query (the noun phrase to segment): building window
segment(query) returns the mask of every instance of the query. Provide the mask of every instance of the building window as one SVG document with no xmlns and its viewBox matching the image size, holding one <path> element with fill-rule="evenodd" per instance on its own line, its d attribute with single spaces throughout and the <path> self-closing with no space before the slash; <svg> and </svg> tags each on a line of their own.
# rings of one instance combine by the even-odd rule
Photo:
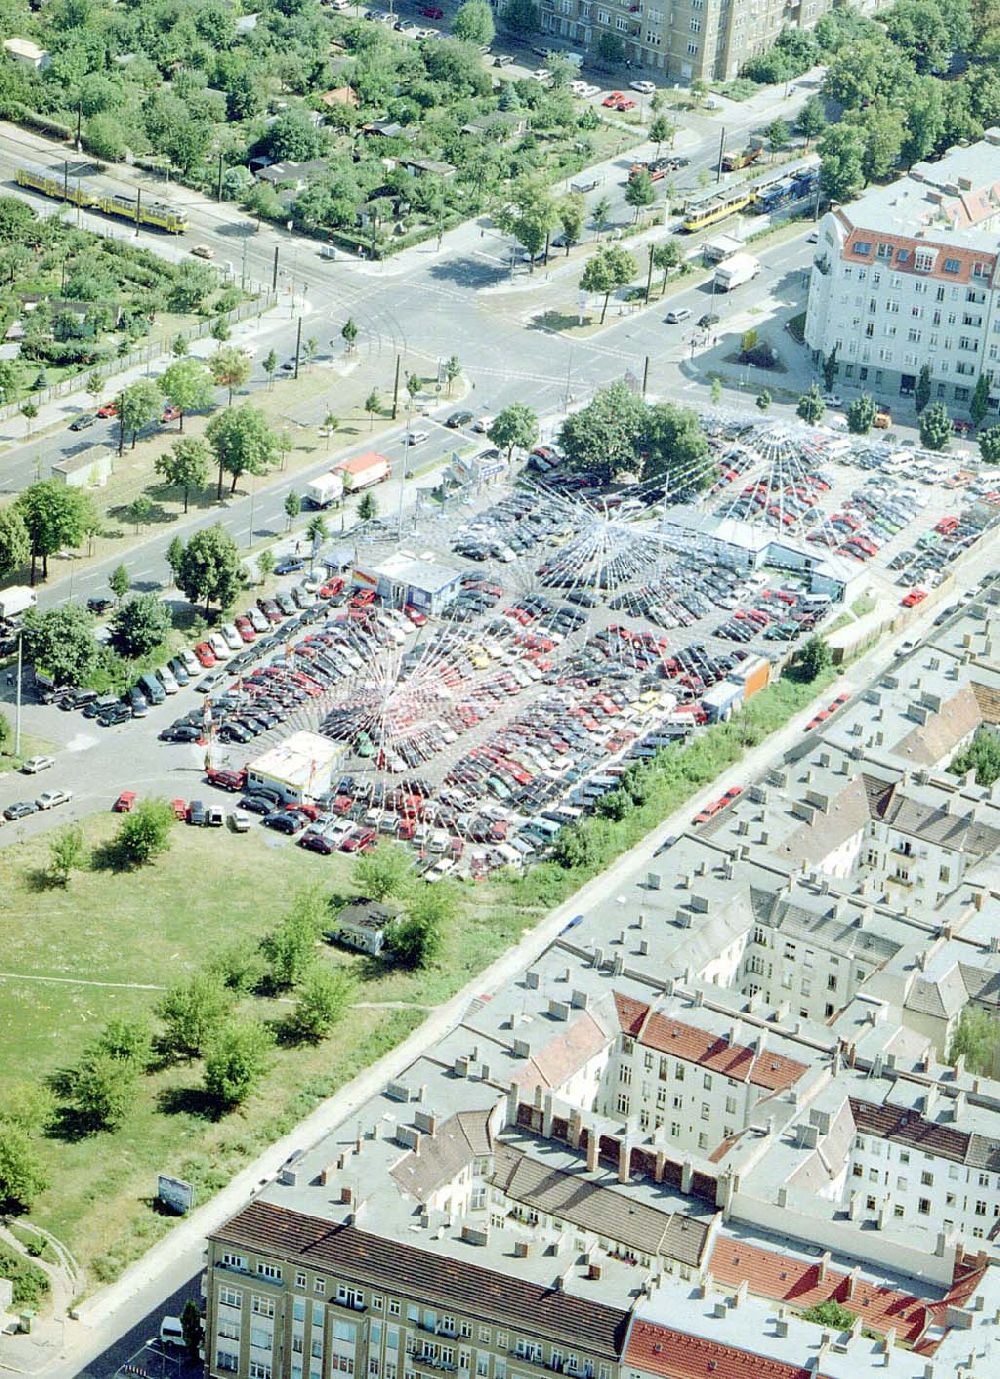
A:
<svg viewBox="0 0 1000 1379">
<path fill-rule="evenodd" d="M 325 1294 L 325 1279 L 317 1277 L 314 1281 L 314 1293 L 321 1296 Z"/>
<path fill-rule="evenodd" d="M 233 1307 L 238 1309 L 242 1308 L 243 1299 L 243 1295 L 241 1291 L 225 1287 L 220 1287 L 218 1291 L 218 1300 L 221 1305 Z"/>
<path fill-rule="evenodd" d="M 960 270 L 960 260 L 948 256 L 944 261 L 943 268 L 946 273 L 953 274 L 957 274 Z"/>
<path fill-rule="evenodd" d="M 617 1098 L 616 1105 L 618 1113 L 625 1116 L 629 1115 L 630 1103 L 630 1099 L 628 1095 L 624 1093 L 620 1093 Z"/>
<path fill-rule="evenodd" d="M 388 1301 L 388 1315 L 399 1316 L 401 1313 L 401 1308 L 399 1300 L 391 1297 Z"/>
<path fill-rule="evenodd" d="M 222 1371 L 234 1373 L 238 1371 L 239 1365 L 239 1359 L 238 1355 L 232 1353 L 221 1349 L 217 1349 L 216 1368 Z"/>
<path fill-rule="evenodd" d="M 251 1302 L 251 1311 L 257 1315 L 267 1317 L 273 1317 L 275 1313 L 274 1299 L 269 1297 L 258 1295 L 253 1295 Z"/>
<path fill-rule="evenodd" d="M 251 1360 L 249 1366 L 249 1379 L 271 1379 L 272 1373 L 272 1367 L 270 1363 Z"/>
<path fill-rule="evenodd" d="M 237 1254 L 225 1253 L 222 1257 L 222 1262 L 223 1266 L 229 1268 L 245 1272 L 247 1271 L 247 1261 L 245 1257 Z"/>
<path fill-rule="evenodd" d="M 262 1262 L 258 1262 L 256 1269 L 257 1274 L 261 1277 L 269 1280 L 280 1281 L 282 1277 L 282 1272 L 279 1266 Z"/>
</svg>

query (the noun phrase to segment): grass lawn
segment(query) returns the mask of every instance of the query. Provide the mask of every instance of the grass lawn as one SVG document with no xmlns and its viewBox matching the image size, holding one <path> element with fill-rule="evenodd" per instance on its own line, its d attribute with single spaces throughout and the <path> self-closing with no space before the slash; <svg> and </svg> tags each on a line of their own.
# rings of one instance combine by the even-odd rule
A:
<svg viewBox="0 0 1000 1379">
<path fill-rule="evenodd" d="M 319 858 L 288 845 L 273 847 L 263 830 L 242 836 L 177 827 L 170 852 L 142 872 L 120 875 L 99 871 L 75 872 L 66 891 L 38 888 L 37 875 L 48 859 L 44 838 L 0 851 L 0 889 L 7 899 L 4 950 L 0 981 L 0 1025 L 6 1057 L 0 1062 L 0 1097 L 17 1082 L 42 1078 L 71 1062 L 109 1018 L 151 1011 L 164 987 L 198 968 L 221 946 L 260 935 L 274 924 L 296 890 L 319 882 L 331 893 L 350 894 L 351 862 L 345 857 Z M 414 1003 L 414 1010 L 359 1009 L 321 1046 L 279 1047 L 268 1079 L 244 1110 L 217 1121 L 206 1117 L 198 1099 L 200 1064 L 176 1064 L 143 1078 L 134 1109 L 120 1132 L 68 1141 L 54 1136 L 41 1142 L 53 1185 L 37 1202 L 31 1218 L 66 1242 L 95 1282 L 112 1278 L 170 1226 L 150 1208 L 157 1171 L 168 1171 L 193 1181 L 203 1201 L 258 1151 L 290 1127 L 322 1099 L 406 1035 L 423 1019 L 423 1007 L 445 999 L 519 934 L 524 917 L 477 912 L 455 927 L 439 967 L 421 975 L 385 969 L 361 956 L 324 947 L 320 960 L 350 966 L 358 976 L 358 1001 Z M 97 816 L 84 823 L 88 844 L 108 838 L 116 825 L 110 816 Z M 248 999 L 246 1006 L 264 1019 L 286 1015 L 288 1004 Z"/>
</svg>

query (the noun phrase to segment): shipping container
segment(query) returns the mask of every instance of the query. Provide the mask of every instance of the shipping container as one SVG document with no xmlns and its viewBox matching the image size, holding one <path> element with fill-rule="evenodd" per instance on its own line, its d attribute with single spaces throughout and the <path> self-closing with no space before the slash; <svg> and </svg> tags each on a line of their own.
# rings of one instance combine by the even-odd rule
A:
<svg viewBox="0 0 1000 1379">
<path fill-rule="evenodd" d="M 728 678 L 731 682 L 738 683 L 742 688 L 744 702 L 769 684 L 771 668 L 770 661 L 763 657 L 755 657 L 747 660 L 731 672 Z"/>
</svg>

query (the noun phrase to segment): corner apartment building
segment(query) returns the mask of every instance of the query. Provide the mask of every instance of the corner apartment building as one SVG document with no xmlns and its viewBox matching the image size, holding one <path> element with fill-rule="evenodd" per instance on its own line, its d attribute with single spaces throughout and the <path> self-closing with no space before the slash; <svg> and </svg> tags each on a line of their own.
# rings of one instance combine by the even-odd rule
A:
<svg viewBox="0 0 1000 1379">
<path fill-rule="evenodd" d="M 958 412 L 965 412 L 981 374 L 990 382 L 990 411 L 1000 411 L 1000 129 L 992 128 L 975 145 L 955 149 L 938 161 L 918 163 L 892 185 L 871 188 L 848 205 L 832 210 L 822 219 L 811 278 L 804 338 L 817 361 L 836 353 L 838 379 L 886 402 L 913 394 L 922 366 L 930 367 L 933 397 Z"/>
<path fill-rule="evenodd" d="M 627 60 L 634 66 L 661 72 L 671 81 L 726 80 L 736 77 L 746 61 L 771 46 L 785 27 L 808 28 L 831 6 L 828 0 L 539 0 L 542 33 L 568 41 L 571 46 L 587 51 L 595 45 L 603 31 L 613 33 L 623 41 Z"/>
</svg>

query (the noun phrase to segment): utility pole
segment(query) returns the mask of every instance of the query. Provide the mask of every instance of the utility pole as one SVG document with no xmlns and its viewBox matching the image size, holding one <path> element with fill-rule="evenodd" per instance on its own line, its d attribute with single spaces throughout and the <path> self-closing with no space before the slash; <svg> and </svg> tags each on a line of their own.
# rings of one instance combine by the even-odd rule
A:
<svg viewBox="0 0 1000 1379">
<path fill-rule="evenodd" d="M 648 247 L 648 266 L 647 279 L 645 289 L 645 304 L 648 305 L 650 297 L 653 268 L 654 247 L 651 243 Z"/>
<path fill-rule="evenodd" d="M 82 120 L 82 98 L 78 101 L 77 118 L 76 143 L 76 150 L 78 153 L 82 151 L 82 138 L 81 134 Z"/>
<path fill-rule="evenodd" d="M 401 364 L 401 355 L 397 354 L 396 360 L 392 410 L 392 420 L 396 421 L 398 412 L 398 404 Z"/>
<path fill-rule="evenodd" d="M 22 689 L 23 630 L 19 629 L 17 636 L 17 656 L 15 706 L 15 722 L 14 755 L 19 757 L 21 744 L 21 711 Z"/>
<path fill-rule="evenodd" d="M 69 199 L 68 189 L 69 183 L 69 164 L 68 160 L 64 160 L 64 188 L 63 195 L 65 200 Z"/>
<path fill-rule="evenodd" d="M 644 363 L 641 390 L 641 395 L 644 399 L 647 391 L 649 370 L 650 366 L 650 355 L 644 356 Z"/>
<path fill-rule="evenodd" d="M 716 180 L 717 184 L 721 181 L 726 131 L 723 126 L 720 135 L 720 142 Z"/>
<path fill-rule="evenodd" d="M 218 157 L 217 190 L 217 200 L 221 202 L 223 198 L 222 192 L 223 174 L 223 152 L 220 150 Z"/>
<path fill-rule="evenodd" d="M 297 330 L 295 356 L 293 379 L 298 379 L 299 375 L 299 370 L 302 332 L 302 318 L 300 314 L 297 323 Z"/>
<path fill-rule="evenodd" d="M 141 208 L 141 187 L 137 187 L 135 222 L 135 234 L 138 238 L 140 228 Z"/>
<path fill-rule="evenodd" d="M 241 289 L 246 290 L 246 273 L 249 235 L 243 235 L 243 241 L 241 265 Z"/>
<path fill-rule="evenodd" d="M 273 262 L 272 283 L 272 293 L 276 293 L 277 289 L 279 257 L 279 245 L 275 245 Z"/>
</svg>

